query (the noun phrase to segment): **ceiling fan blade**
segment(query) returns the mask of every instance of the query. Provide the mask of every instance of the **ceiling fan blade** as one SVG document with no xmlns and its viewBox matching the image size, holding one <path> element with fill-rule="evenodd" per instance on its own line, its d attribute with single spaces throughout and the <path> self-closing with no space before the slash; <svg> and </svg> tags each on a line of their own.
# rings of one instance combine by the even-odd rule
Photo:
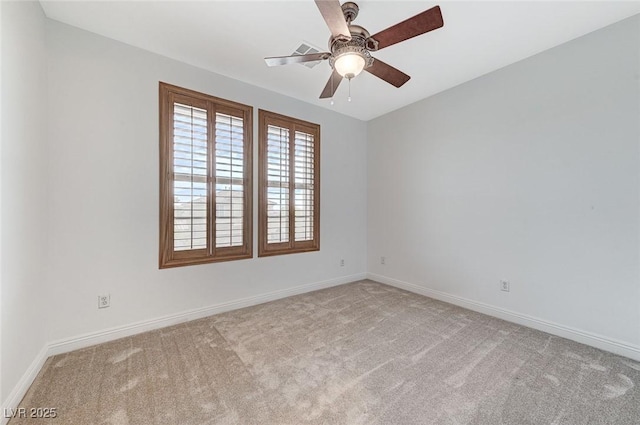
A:
<svg viewBox="0 0 640 425">
<path fill-rule="evenodd" d="M 444 24 L 440 8 L 438 5 L 415 16 L 386 29 L 372 36 L 372 38 L 378 42 L 378 50 L 442 27 Z"/>
<path fill-rule="evenodd" d="M 396 87 L 400 87 L 406 83 L 411 77 L 399 70 L 375 58 L 373 64 L 369 67 L 364 70 L 387 82 L 395 86 Z"/>
<path fill-rule="evenodd" d="M 332 74 L 330 78 L 320 96 L 320 99 L 328 98 L 332 98 L 343 78 L 337 71 L 333 70 Z"/>
<path fill-rule="evenodd" d="M 327 25 L 328 26 L 333 37 L 339 37 L 347 41 L 351 39 L 350 32 L 341 6 L 339 0 L 314 0 Z"/>
<path fill-rule="evenodd" d="M 316 53 L 304 55 L 297 55 L 277 57 L 269 57 L 265 58 L 265 63 L 269 66 L 287 65 L 287 64 L 308 62 L 328 59 L 332 55 L 326 51 L 321 53 Z"/>
</svg>

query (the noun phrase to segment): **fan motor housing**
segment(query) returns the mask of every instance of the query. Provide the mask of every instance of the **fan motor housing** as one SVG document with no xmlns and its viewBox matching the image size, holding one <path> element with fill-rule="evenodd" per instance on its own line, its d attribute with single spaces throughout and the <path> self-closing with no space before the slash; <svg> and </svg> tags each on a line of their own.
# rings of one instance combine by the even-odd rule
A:
<svg viewBox="0 0 640 425">
<path fill-rule="evenodd" d="M 352 39 L 360 39 L 363 41 L 362 45 L 367 46 L 369 40 L 374 40 L 370 37 L 370 33 L 363 27 L 358 25 L 353 24 L 348 26 Z M 343 44 L 347 42 L 341 39 L 333 36 L 329 38 L 328 47 L 332 51 L 335 44 Z M 370 50 L 376 50 L 375 48 Z"/>
<path fill-rule="evenodd" d="M 351 34 L 351 40 L 347 41 L 342 41 L 332 36 L 329 41 L 329 48 L 332 54 L 328 61 L 333 70 L 335 61 L 339 57 L 348 53 L 356 53 L 363 57 L 365 61 L 365 69 L 371 66 L 374 60 L 368 48 L 368 41 L 371 40 L 369 32 L 364 28 L 358 25 L 349 25 L 349 29 Z"/>
</svg>

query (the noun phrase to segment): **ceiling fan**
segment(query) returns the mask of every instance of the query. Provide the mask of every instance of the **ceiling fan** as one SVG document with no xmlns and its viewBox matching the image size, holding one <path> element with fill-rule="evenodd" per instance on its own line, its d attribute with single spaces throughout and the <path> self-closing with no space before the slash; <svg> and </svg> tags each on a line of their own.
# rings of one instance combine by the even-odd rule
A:
<svg viewBox="0 0 640 425">
<path fill-rule="evenodd" d="M 322 60 L 328 60 L 333 72 L 319 98 L 332 98 L 343 78 L 350 80 L 364 70 L 389 83 L 399 88 L 409 80 L 410 76 L 395 68 L 373 57 L 370 53 L 442 27 L 444 23 L 439 6 L 433 7 L 415 16 L 390 27 L 371 36 L 369 32 L 361 26 L 352 24 L 359 12 L 359 6 L 353 2 L 346 2 L 341 6 L 339 0 L 314 0 L 331 32 L 329 43 L 329 52 L 324 52 L 302 55 L 265 58 L 266 65 L 273 66 Z"/>
</svg>

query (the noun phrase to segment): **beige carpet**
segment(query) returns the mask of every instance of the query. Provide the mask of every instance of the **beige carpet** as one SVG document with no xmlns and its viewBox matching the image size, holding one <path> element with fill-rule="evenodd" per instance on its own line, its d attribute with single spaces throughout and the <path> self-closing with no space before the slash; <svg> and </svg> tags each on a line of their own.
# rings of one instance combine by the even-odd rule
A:
<svg viewBox="0 0 640 425">
<path fill-rule="evenodd" d="M 510 424 L 640 425 L 640 363 L 573 342 L 370 281 L 362 281 L 230 312 L 49 358 L 20 407 L 56 407 L 57 419 L 13 419 L 9 424 L 127 424 L 131 425 L 262 424 L 377 424 Z"/>
</svg>

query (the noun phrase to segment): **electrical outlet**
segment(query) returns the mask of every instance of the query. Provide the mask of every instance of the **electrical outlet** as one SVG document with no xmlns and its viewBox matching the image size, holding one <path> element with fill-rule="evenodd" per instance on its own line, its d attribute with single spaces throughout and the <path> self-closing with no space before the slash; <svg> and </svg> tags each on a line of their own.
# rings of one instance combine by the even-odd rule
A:
<svg viewBox="0 0 640 425">
<path fill-rule="evenodd" d="M 108 295 L 99 295 L 98 298 L 98 307 L 99 309 L 106 308 L 110 307 L 110 294 L 106 294 Z"/>
<path fill-rule="evenodd" d="M 385 265 L 386 263 L 386 257 L 382 256 L 380 258 L 380 263 L 381 265 Z"/>
<path fill-rule="evenodd" d="M 500 290 L 505 292 L 509 292 L 510 290 L 510 283 L 506 280 L 500 280 Z"/>
<path fill-rule="evenodd" d="M 342 259 L 340 261 L 340 265 L 342 268 L 345 264 L 345 261 L 346 260 Z"/>
</svg>

